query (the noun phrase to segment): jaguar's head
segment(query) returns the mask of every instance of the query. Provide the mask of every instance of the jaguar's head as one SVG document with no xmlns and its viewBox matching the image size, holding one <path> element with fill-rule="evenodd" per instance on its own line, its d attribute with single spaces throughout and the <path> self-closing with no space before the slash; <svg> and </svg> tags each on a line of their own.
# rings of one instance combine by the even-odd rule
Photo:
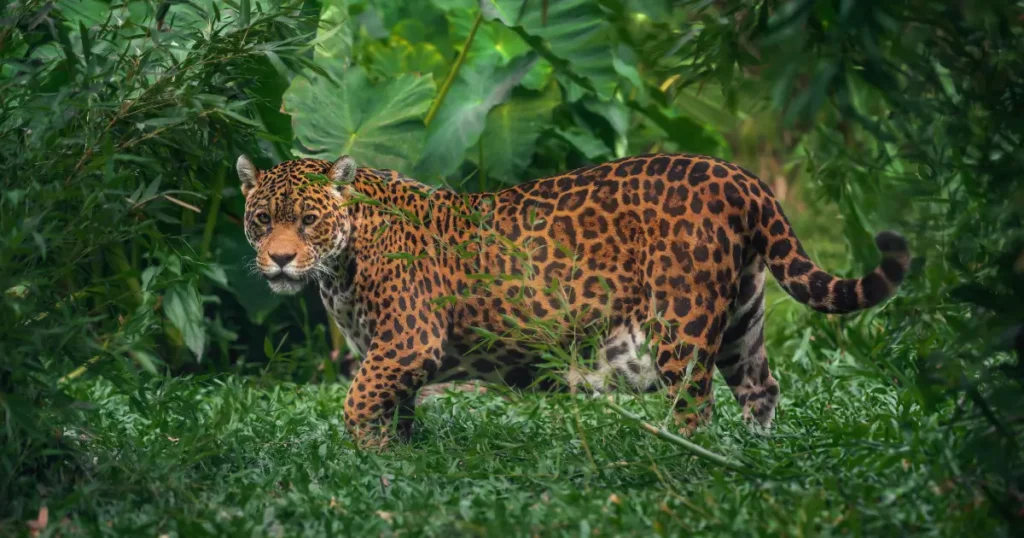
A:
<svg viewBox="0 0 1024 538">
<path fill-rule="evenodd" d="M 352 230 L 351 209 L 344 204 L 346 190 L 356 174 L 356 164 L 350 156 L 343 156 L 334 163 L 313 159 L 302 159 L 283 162 L 265 171 L 258 170 L 245 155 L 239 157 L 236 166 L 245 200 L 244 228 L 247 239 L 257 252 L 255 264 L 275 293 L 294 294 L 300 291 L 306 282 L 329 274 L 330 261 L 343 252 L 350 242 Z"/>
</svg>

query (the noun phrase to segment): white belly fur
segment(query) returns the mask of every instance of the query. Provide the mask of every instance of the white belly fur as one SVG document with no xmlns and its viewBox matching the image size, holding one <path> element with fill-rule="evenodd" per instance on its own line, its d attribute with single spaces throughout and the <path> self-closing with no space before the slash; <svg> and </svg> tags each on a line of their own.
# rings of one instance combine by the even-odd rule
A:
<svg viewBox="0 0 1024 538">
<path fill-rule="evenodd" d="M 660 376 L 650 351 L 652 347 L 649 343 L 648 337 L 639 324 L 634 324 L 629 326 L 620 326 L 611 331 L 603 347 L 597 353 L 595 368 L 591 370 L 569 369 L 568 380 L 570 384 L 585 387 L 598 393 L 613 387 L 617 378 L 626 382 L 630 388 L 643 391 L 652 388 L 659 382 Z"/>
</svg>

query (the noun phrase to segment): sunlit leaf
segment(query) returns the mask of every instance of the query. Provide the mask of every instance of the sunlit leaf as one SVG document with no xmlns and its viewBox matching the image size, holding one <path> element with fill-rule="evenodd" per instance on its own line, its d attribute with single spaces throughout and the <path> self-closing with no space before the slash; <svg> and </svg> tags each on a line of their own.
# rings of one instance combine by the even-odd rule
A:
<svg viewBox="0 0 1024 538">
<path fill-rule="evenodd" d="M 530 46 L 518 35 L 511 29 L 498 22 L 485 22 L 480 25 L 472 43 L 466 61 L 479 65 L 485 63 L 496 63 L 504 65 L 513 59 L 523 55 L 531 50 Z M 476 16 L 476 9 L 468 11 L 458 10 L 449 12 L 447 16 L 450 24 L 452 37 L 460 47 L 468 36 Z"/>
<path fill-rule="evenodd" d="M 612 47 L 614 32 L 610 23 L 604 18 L 602 10 L 597 0 L 550 0 L 547 4 L 547 15 L 545 21 L 541 2 L 524 2 L 520 0 L 481 0 L 481 9 L 487 19 L 499 21 L 507 26 L 520 28 L 528 34 L 539 38 L 550 53 L 566 62 L 566 67 L 589 81 L 599 96 L 609 99 L 617 84 L 617 74 L 613 65 Z"/>
<path fill-rule="evenodd" d="M 352 22 L 347 10 L 348 6 L 347 0 L 324 0 L 321 4 L 320 22 L 316 38 L 314 51 L 316 59 L 330 59 L 336 62 L 345 62 L 351 55 L 353 32 Z"/>
<path fill-rule="evenodd" d="M 151 374 L 157 374 L 158 372 L 156 365 L 160 362 L 158 358 L 149 352 L 142 350 L 136 350 L 131 353 L 131 355 L 138 363 L 142 368 Z"/>
<path fill-rule="evenodd" d="M 514 59 L 530 53 L 532 48 L 517 32 L 497 21 L 489 21 L 480 25 L 465 60 L 467 68 L 493 64 L 506 65 Z M 476 16 L 476 7 L 472 9 L 454 9 L 448 12 L 447 17 L 450 22 L 452 37 L 460 47 L 468 36 Z M 541 58 L 528 72 L 521 83 L 524 87 L 535 90 L 543 89 L 551 78 L 553 71 L 552 64 Z"/>
</svg>

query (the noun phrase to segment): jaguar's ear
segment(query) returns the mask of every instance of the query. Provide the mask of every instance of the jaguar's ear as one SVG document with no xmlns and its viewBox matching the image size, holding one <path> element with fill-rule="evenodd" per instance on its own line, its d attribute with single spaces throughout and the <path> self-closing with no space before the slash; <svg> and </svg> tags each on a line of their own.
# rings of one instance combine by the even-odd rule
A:
<svg viewBox="0 0 1024 538">
<path fill-rule="evenodd" d="M 255 187 L 260 175 L 260 171 L 255 166 L 246 155 L 240 155 L 236 163 L 236 169 L 240 182 L 243 195 L 247 197 L 248 195 Z"/>
<path fill-rule="evenodd" d="M 327 174 L 327 177 L 340 188 L 343 184 L 351 183 L 354 179 L 357 166 L 352 156 L 344 155 L 334 162 Z"/>
</svg>

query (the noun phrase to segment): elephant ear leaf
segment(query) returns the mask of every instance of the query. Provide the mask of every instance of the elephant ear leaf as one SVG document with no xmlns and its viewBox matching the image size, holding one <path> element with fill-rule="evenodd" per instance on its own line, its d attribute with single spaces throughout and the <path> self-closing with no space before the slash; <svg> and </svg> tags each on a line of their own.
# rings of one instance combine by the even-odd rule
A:
<svg viewBox="0 0 1024 538">
<path fill-rule="evenodd" d="M 314 75 L 295 79 L 283 97 L 285 108 L 292 117 L 295 136 L 302 145 L 302 155 L 332 160 L 343 154 L 352 156 L 360 165 L 408 171 L 420 156 L 425 130 L 422 120 L 435 94 L 435 86 L 432 76 L 401 75 L 382 83 L 372 84 L 361 67 L 353 67 L 343 70 L 336 67 L 325 70 L 328 76 Z"/>
<path fill-rule="evenodd" d="M 498 21 L 520 33 L 528 44 L 541 52 L 561 69 L 567 70 L 587 83 L 601 99 L 610 99 L 620 79 L 615 69 L 612 45 L 615 41 L 614 31 L 597 0 L 550 0 L 545 7 L 542 2 L 525 2 L 521 0 L 480 0 L 480 10 L 486 20 Z"/>
<path fill-rule="evenodd" d="M 473 69 L 463 69 L 429 126 L 425 150 L 417 168 L 417 173 L 428 177 L 445 176 L 454 172 L 463 161 L 467 149 L 477 143 L 485 127 L 488 113 L 508 98 L 513 88 L 519 84 L 539 59 L 535 53 L 512 60 L 507 66 L 484 65 Z"/>
<path fill-rule="evenodd" d="M 483 146 L 484 166 L 489 176 L 507 184 L 521 183 L 524 179 L 521 175 L 533 159 L 538 138 L 544 130 L 550 127 L 552 112 L 561 102 L 561 95 L 557 83 L 551 82 L 543 92 L 524 92 L 493 109 L 488 115 L 486 127 L 480 142 Z"/>
</svg>

